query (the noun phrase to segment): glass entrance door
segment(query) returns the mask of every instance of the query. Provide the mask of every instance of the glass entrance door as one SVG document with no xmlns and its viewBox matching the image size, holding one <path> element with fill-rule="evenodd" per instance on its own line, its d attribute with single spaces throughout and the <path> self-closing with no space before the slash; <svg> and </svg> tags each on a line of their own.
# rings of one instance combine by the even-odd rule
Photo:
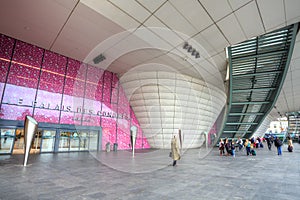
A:
<svg viewBox="0 0 300 200">
<path fill-rule="evenodd" d="M 13 150 L 13 154 L 24 154 L 24 129 L 16 129 L 15 140 Z"/>
<path fill-rule="evenodd" d="M 82 151 L 96 151 L 97 149 L 98 143 L 99 131 L 79 130 L 64 130 L 59 132 L 59 142 L 58 151 L 61 152 Z"/>
<path fill-rule="evenodd" d="M 40 153 L 40 150 L 42 138 L 42 130 L 39 129 L 35 135 L 32 141 L 30 153 Z"/>
<path fill-rule="evenodd" d="M 99 136 L 100 138 L 99 131 L 90 131 L 89 136 L 89 151 L 97 151 L 98 148 L 97 148 L 99 144 L 98 143 L 99 140 L 98 139 Z"/>
<path fill-rule="evenodd" d="M 0 138 L 0 155 L 3 154 L 11 154 L 12 152 L 13 147 L 15 138 L 15 129 L 5 128 L 1 128 L 0 131 L 1 131 Z"/>
<path fill-rule="evenodd" d="M 54 152 L 55 142 L 55 140 L 56 130 L 43 130 L 42 139 L 41 153 L 42 152 Z"/>
<path fill-rule="evenodd" d="M 24 154 L 25 144 L 25 142 L 24 129 L 20 128 L 18 129 L 16 129 L 16 133 L 14 139 L 13 155 L 14 154 Z M 32 154 L 36 153 L 40 153 L 41 139 L 42 134 L 42 130 L 39 129 L 35 134 L 32 140 L 31 145 L 30 153 Z"/>
<path fill-rule="evenodd" d="M 69 131 L 60 131 L 59 136 L 59 144 L 58 151 L 61 152 L 65 152 L 69 151 L 70 147 L 70 140 L 71 132 Z"/>
</svg>

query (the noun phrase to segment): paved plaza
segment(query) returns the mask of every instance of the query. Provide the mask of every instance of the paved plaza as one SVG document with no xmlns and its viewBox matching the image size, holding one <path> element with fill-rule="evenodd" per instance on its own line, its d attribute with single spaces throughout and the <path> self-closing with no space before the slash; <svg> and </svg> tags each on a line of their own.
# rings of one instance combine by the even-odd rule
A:
<svg viewBox="0 0 300 200">
<path fill-rule="evenodd" d="M 134 199 L 138 200 L 143 199 L 179 199 L 183 200 L 206 199 L 212 200 L 228 199 L 232 200 L 237 199 L 273 200 L 284 199 L 295 200 L 300 198 L 300 145 L 296 143 L 294 153 L 289 153 L 284 145 L 282 156 L 277 156 L 275 148 L 270 151 L 266 148 L 257 149 L 257 156 L 247 156 L 244 151 L 238 152 L 235 158 L 228 156 L 219 156 L 217 147 L 211 150 L 199 149 L 186 150 L 176 167 L 169 166 L 171 160 L 168 156 L 169 150 L 138 150 L 133 159 L 131 151 L 104 152 L 96 153 L 85 152 L 77 153 L 42 154 L 30 154 L 27 167 L 23 167 L 22 163 L 23 159 L 22 155 L 0 156 L 0 199 L 7 200 L 24 199 L 70 199 L 74 200 L 85 199 Z"/>
</svg>

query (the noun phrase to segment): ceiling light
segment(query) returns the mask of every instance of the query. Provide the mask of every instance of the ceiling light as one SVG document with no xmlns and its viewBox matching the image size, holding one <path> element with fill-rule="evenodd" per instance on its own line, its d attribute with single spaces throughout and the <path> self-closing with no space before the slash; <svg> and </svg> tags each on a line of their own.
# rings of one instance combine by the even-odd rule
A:
<svg viewBox="0 0 300 200">
<path fill-rule="evenodd" d="M 93 59 L 94 64 L 97 64 L 101 62 L 106 59 L 104 55 L 102 54 L 99 55 Z"/>
<path fill-rule="evenodd" d="M 196 58 L 200 58 L 200 53 L 194 48 L 190 45 L 189 46 L 188 42 L 185 42 L 183 46 L 183 49 L 185 49 L 187 50 L 187 52 L 192 53 L 190 54 Z"/>
</svg>

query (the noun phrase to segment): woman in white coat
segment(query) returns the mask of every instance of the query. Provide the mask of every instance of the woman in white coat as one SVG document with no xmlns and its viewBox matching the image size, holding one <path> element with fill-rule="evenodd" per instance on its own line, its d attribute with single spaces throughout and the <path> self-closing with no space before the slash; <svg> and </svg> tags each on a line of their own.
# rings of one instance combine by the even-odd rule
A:
<svg viewBox="0 0 300 200">
<path fill-rule="evenodd" d="M 181 159 L 180 158 L 180 154 L 178 142 L 176 136 L 174 136 L 171 141 L 171 149 L 173 162 L 173 166 L 175 166 L 177 162 L 177 160 Z"/>
</svg>

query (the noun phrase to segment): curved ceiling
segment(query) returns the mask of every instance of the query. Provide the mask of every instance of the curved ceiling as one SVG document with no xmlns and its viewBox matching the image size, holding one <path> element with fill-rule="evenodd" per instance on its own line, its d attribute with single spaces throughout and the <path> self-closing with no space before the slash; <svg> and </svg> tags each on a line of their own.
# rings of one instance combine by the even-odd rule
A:
<svg viewBox="0 0 300 200">
<path fill-rule="evenodd" d="M 45 0 L 41 1 L 35 0 L 20 1 L 16 0 L 1 0 L 0 5 L 0 32 L 4 34 L 78 60 L 92 63 L 92 57 L 102 53 L 107 59 L 97 65 L 119 74 L 120 78 L 131 69 L 147 63 L 158 63 L 168 66 L 173 66 L 179 73 L 193 77 L 198 78 L 199 73 L 204 77 L 208 83 L 222 89 L 226 73 L 226 63 L 225 48 L 251 38 L 290 24 L 300 21 L 300 1 L 296 0 L 193 0 L 186 1 L 178 0 L 158 0 L 154 1 L 144 0 Z M 300 110 L 300 90 L 296 89 L 300 82 L 300 41 L 298 35 L 290 67 L 283 88 L 276 104 L 276 108 L 270 113 L 274 118 L 286 113 Z M 181 47 L 187 42 L 200 53 L 200 58 L 197 59 Z M 133 50 L 137 45 L 138 49 Z"/>
</svg>

